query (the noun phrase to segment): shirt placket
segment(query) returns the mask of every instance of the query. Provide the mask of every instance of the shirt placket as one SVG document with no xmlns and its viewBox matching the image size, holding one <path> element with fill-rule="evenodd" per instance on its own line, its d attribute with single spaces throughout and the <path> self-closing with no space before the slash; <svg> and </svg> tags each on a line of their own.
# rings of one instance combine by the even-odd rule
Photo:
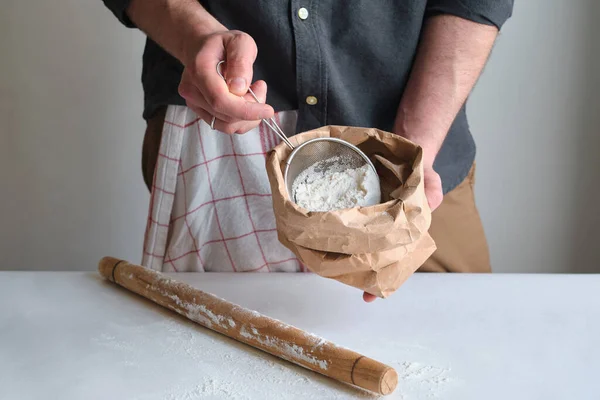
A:
<svg viewBox="0 0 600 400">
<path fill-rule="evenodd" d="M 297 132 L 302 132 L 326 125 L 327 111 L 326 69 L 319 39 L 319 1 L 305 0 L 291 0 L 290 10 L 294 36 L 296 63 L 296 79 L 298 110 Z"/>
</svg>

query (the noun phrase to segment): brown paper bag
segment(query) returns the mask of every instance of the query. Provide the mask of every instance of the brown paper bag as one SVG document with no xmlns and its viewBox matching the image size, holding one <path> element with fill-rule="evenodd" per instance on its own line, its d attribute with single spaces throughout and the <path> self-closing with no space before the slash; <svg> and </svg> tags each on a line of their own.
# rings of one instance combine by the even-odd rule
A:
<svg viewBox="0 0 600 400">
<path fill-rule="evenodd" d="M 332 278 L 381 297 L 386 297 L 398 288 L 435 250 L 435 245 L 427 231 L 431 222 L 431 213 L 425 196 L 423 182 L 422 149 L 413 143 L 396 135 L 375 129 L 333 126 L 328 126 L 291 137 L 291 142 L 296 145 L 317 137 L 332 137 L 341 138 L 357 146 L 373 160 L 380 177 L 383 203 L 375 206 L 324 212 L 310 212 L 296 205 L 289 197 L 284 180 L 285 162 L 291 151 L 283 142 L 271 151 L 267 160 L 267 170 L 273 195 L 273 203 L 279 239 L 287 247 L 297 255 L 302 262 L 314 272 L 322 276 Z"/>
<path fill-rule="evenodd" d="M 426 261 L 436 248 L 433 240 L 429 234 L 423 236 L 418 240 L 407 246 L 401 246 L 376 253 L 353 254 L 351 255 L 339 253 L 325 252 L 305 248 L 286 241 L 280 237 L 280 241 L 297 255 L 299 259 L 315 273 L 324 277 L 333 279 L 358 288 L 379 297 L 388 297 L 397 289 Z"/>
</svg>

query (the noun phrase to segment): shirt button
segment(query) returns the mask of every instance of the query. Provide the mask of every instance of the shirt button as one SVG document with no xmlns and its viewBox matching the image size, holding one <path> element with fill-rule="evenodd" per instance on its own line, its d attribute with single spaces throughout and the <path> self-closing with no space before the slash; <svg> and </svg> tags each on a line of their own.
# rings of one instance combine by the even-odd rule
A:
<svg viewBox="0 0 600 400">
<path fill-rule="evenodd" d="M 306 103 L 309 105 L 316 105 L 318 101 L 316 97 L 314 96 L 310 96 L 306 97 Z"/>
<path fill-rule="evenodd" d="M 298 15 L 301 20 L 306 20 L 308 17 L 308 10 L 305 8 L 303 7 L 298 10 Z"/>
</svg>

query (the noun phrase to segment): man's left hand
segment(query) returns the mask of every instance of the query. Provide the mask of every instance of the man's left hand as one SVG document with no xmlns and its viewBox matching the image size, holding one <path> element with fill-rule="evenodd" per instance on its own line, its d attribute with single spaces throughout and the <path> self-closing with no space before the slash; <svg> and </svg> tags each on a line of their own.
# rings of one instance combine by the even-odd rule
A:
<svg viewBox="0 0 600 400">
<path fill-rule="evenodd" d="M 441 179 L 438 173 L 431 167 L 424 167 L 424 176 L 425 194 L 428 201 L 430 207 L 432 212 L 439 207 L 443 199 L 443 195 Z M 363 294 L 363 300 L 368 303 L 375 301 L 377 297 L 369 293 L 365 292 Z"/>
<path fill-rule="evenodd" d="M 424 176 L 425 194 L 429 205 L 432 212 L 439 207 L 442 202 L 443 198 L 442 184 L 441 179 L 438 173 L 431 167 L 424 167 Z"/>
</svg>

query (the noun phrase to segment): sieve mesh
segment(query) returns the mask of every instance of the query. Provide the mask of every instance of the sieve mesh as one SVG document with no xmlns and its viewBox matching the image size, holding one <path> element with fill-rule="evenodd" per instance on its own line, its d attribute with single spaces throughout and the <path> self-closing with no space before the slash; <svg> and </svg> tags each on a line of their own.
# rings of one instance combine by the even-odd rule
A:
<svg viewBox="0 0 600 400">
<path fill-rule="evenodd" d="M 375 170 L 373 164 L 363 152 L 355 146 L 343 140 L 335 138 L 319 138 L 310 140 L 295 148 L 295 149 L 286 161 L 285 182 L 289 197 L 295 202 L 293 190 L 293 185 L 295 180 L 302 172 L 316 163 L 321 162 L 318 169 L 327 170 L 333 168 L 337 170 L 352 168 L 359 168 L 368 163 Z M 338 157 L 335 162 L 322 162 L 334 157 Z"/>
<path fill-rule="evenodd" d="M 310 140 L 297 147 L 293 146 L 274 118 L 267 119 L 261 120 L 281 138 L 292 151 L 286 162 L 285 181 L 289 197 L 295 202 L 293 191 L 293 184 L 297 176 L 305 170 L 317 162 L 326 161 L 331 158 L 338 157 L 337 162 L 326 162 L 319 166 L 321 170 L 327 170 L 333 168 L 337 170 L 343 170 L 351 168 L 359 168 L 368 163 L 376 174 L 375 167 L 366 155 L 359 149 L 355 146 L 343 140 L 336 138 L 318 138 Z M 225 79 L 221 69 L 226 62 L 224 60 L 218 62 L 216 66 L 216 71 L 221 78 Z M 254 92 L 249 87 L 248 91 L 252 96 L 256 102 L 260 102 Z M 213 117 L 211 127 L 213 126 L 216 117 Z"/>
</svg>

